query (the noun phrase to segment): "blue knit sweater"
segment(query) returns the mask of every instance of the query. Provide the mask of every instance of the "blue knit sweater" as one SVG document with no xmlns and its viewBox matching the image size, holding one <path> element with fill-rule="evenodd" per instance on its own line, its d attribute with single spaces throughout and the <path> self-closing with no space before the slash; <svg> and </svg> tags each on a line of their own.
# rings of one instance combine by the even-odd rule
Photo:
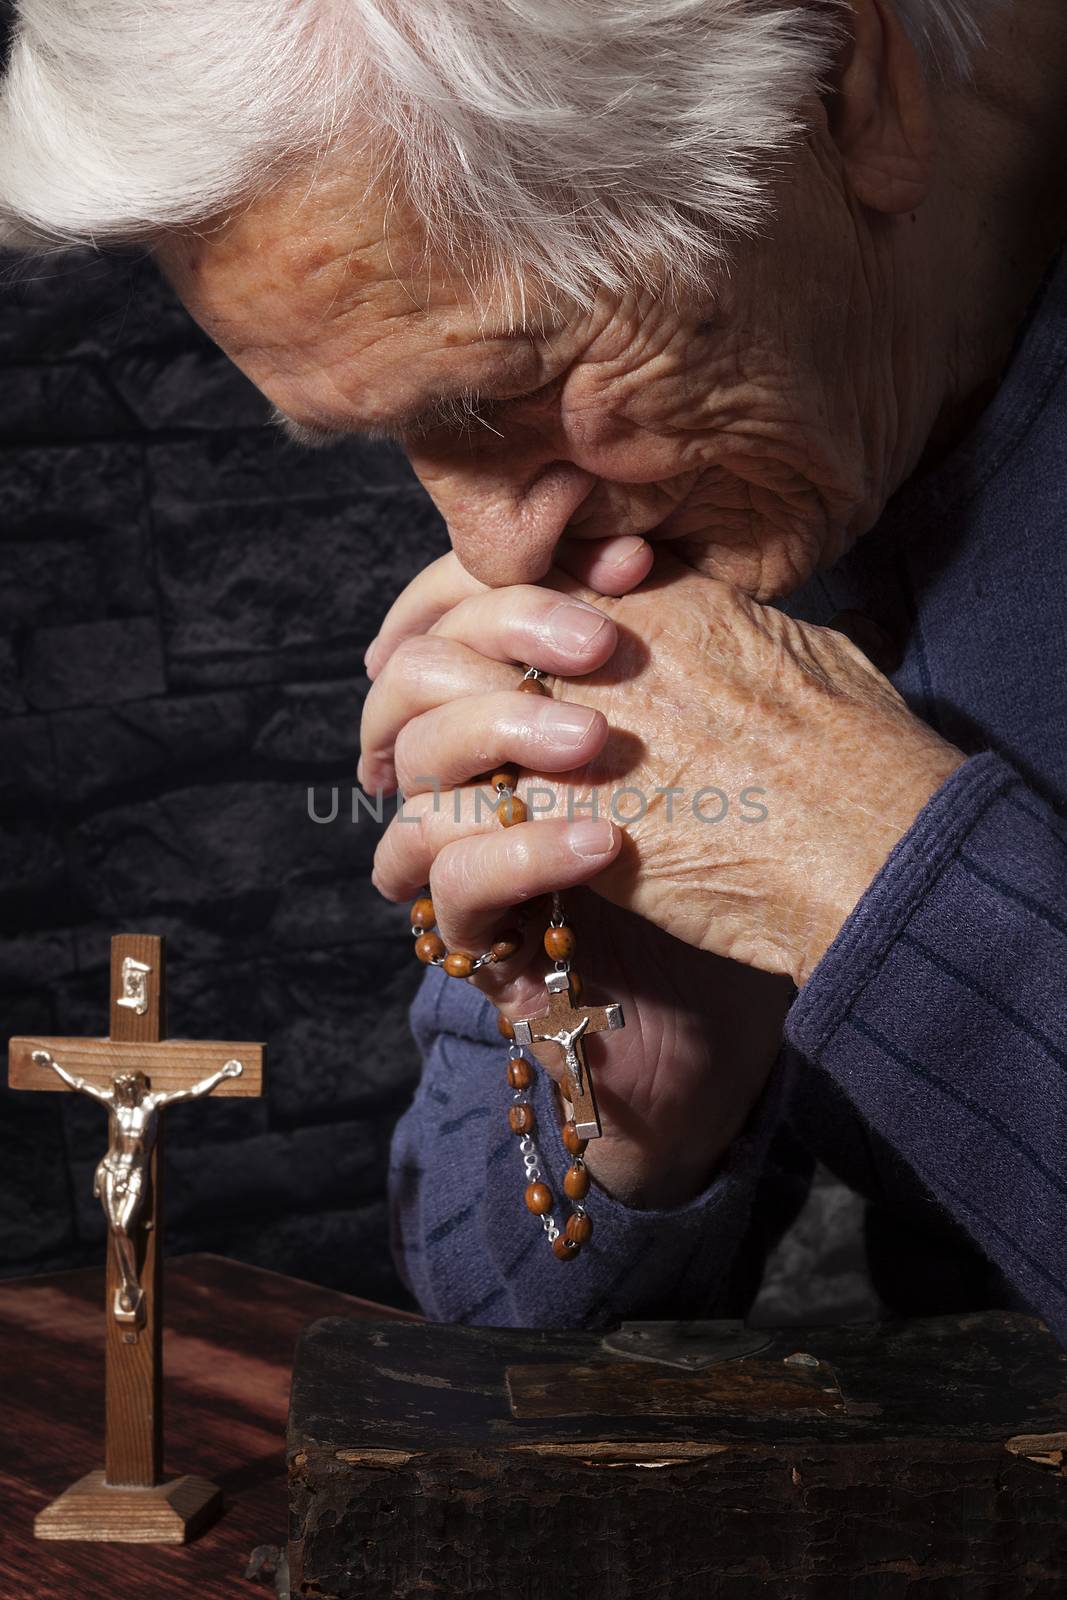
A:
<svg viewBox="0 0 1067 1600">
<path fill-rule="evenodd" d="M 475 989 L 430 970 L 411 1014 L 425 1064 L 418 1092 L 394 1133 L 390 1178 L 392 1246 L 400 1270 L 428 1316 L 439 1320 L 501 1325 L 598 1327 L 623 1317 L 740 1314 L 756 1290 L 765 1251 L 802 1201 L 816 1156 L 870 1200 L 868 1242 L 876 1285 L 892 1309 L 923 1312 L 1011 1304 L 1033 1307 L 1067 1343 L 1067 526 L 1067 255 L 1044 286 L 998 393 L 969 439 L 932 473 L 912 479 L 853 553 L 786 602 L 794 616 L 824 624 L 840 609 L 862 610 L 904 641 L 904 660 L 892 680 L 915 712 L 969 755 L 904 837 L 795 1001 L 786 1022 L 787 1041 L 763 1096 L 711 1185 L 687 1204 L 666 1211 L 632 1210 L 594 1187 L 590 1203 L 596 1234 L 575 1264 L 559 1264 L 522 1200 L 523 1166 L 505 1117 L 510 1101 L 494 1010 Z M 540 1071 L 534 1092 L 544 1176 L 558 1195 L 565 1163 L 550 1082 Z"/>
</svg>

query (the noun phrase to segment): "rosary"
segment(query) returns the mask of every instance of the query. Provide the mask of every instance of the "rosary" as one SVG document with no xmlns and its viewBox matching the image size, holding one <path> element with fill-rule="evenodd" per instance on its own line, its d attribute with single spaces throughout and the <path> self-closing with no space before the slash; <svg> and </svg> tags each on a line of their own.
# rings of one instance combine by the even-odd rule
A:
<svg viewBox="0 0 1067 1600">
<path fill-rule="evenodd" d="M 518 1139 L 526 1176 L 525 1202 L 529 1211 L 540 1218 L 554 1255 L 561 1260 L 572 1260 L 592 1235 L 593 1224 L 584 1204 L 590 1181 L 583 1156 L 589 1140 L 602 1135 L 592 1077 L 583 1050 L 586 1035 L 625 1026 L 621 1005 L 614 1003 L 599 1007 L 581 1007 L 581 983 L 570 962 L 576 948 L 574 933 L 564 920 L 559 893 L 554 893 L 552 915 L 544 935 L 544 950 L 554 965 L 545 980 L 549 1001 L 547 1015 L 513 1023 L 498 1014 L 498 1028 L 508 1044 L 507 1081 L 514 1093 L 508 1113 L 509 1126 Z M 561 1232 L 551 1214 L 554 1198 L 541 1173 L 535 1136 L 535 1109 L 523 1096 L 534 1081 L 534 1072 L 522 1051 L 536 1043 L 551 1043 L 561 1051 L 564 1061 L 562 1092 L 569 1114 L 562 1130 L 563 1145 L 572 1159 L 562 1184 L 573 1209 Z M 425 964 L 442 967 L 449 976 L 465 979 L 485 966 L 506 960 L 517 952 L 522 935 L 508 929 L 480 956 L 448 951 L 435 928 L 433 901 L 426 895 L 414 903 L 410 918 L 416 956 Z M 497 799 L 497 816 L 504 827 L 526 821 L 527 809 L 515 792 L 519 772 L 507 765 L 488 776 Z M 543 695 L 549 693 L 538 669 L 528 668 L 518 688 Z"/>
</svg>

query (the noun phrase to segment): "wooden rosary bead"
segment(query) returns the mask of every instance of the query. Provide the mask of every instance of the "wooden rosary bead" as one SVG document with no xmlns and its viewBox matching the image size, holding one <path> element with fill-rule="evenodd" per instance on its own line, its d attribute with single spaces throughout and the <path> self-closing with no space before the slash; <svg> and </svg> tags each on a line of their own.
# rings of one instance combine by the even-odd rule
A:
<svg viewBox="0 0 1067 1600">
<path fill-rule="evenodd" d="M 587 1194 L 589 1189 L 590 1181 L 588 1172 L 584 1165 L 572 1165 L 564 1176 L 564 1191 L 571 1200 L 582 1200 Z"/>
<path fill-rule="evenodd" d="M 523 678 L 517 686 L 518 692 L 531 693 L 535 693 L 546 697 L 550 693 L 547 687 L 539 678 Z"/>
<path fill-rule="evenodd" d="M 580 1245 L 569 1239 L 564 1232 L 558 1236 L 552 1243 L 552 1249 L 555 1256 L 561 1260 L 570 1260 L 576 1258 L 580 1252 Z"/>
<path fill-rule="evenodd" d="M 580 975 L 573 971 L 570 974 L 570 983 L 573 1000 L 576 1005 L 580 1003 L 584 990 L 584 986 Z"/>
<path fill-rule="evenodd" d="M 494 962 L 500 962 L 508 959 L 516 954 L 521 944 L 522 937 L 518 930 L 505 929 L 491 947 L 491 954 Z"/>
<path fill-rule="evenodd" d="M 502 766 L 491 774 L 489 781 L 492 787 L 505 787 L 514 790 L 518 781 L 518 768 L 513 766 Z"/>
<path fill-rule="evenodd" d="M 572 1214 L 568 1220 L 564 1232 L 567 1239 L 578 1245 L 586 1244 L 592 1236 L 593 1224 L 588 1214 Z"/>
<path fill-rule="evenodd" d="M 573 1156 L 583 1155 L 589 1142 L 578 1135 L 576 1124 L 573 1119 L 567 1121 L 564 1125 L 562 1131 L 563 1142 L 566 1149 Z"/>
<path fill-rule="evenodd" d="M 525 1090 L 533 1083 L 534 1079 L 533 1069 L 527 1061 L 521 1058 L 509 1060 L 507 1072 L 507 1079 L 510 1087 L 516 1090 Z"/>
<path fill-rule="evenodd" d="M 425 932 L 415 940 L 414 947 L 417 958 L 425 964 L 429 964 L 438 958 L 446 955 L 446 948 L 443 941 L 435 932 Z"/>
<path fill-rule="evenodd" d="M 422 929 L 431 928 L 436 920 L 432 899 L 428 897 L 421 897 L 414 902 L 411 911 L 411 926 Z"/>
<path fill-rule="evenodd" d="M 448 975 L 458 978 L 464 978 L 469 977 L 472 971 L 474 958 L 470 955 L 463 952 L 451 952 L 444 957 L 443 968 Z"/>
<path fill-rule="evenodd" d="M 512 793 L 502 801 L 497 813 L 498 818 L 502 826 L 509 827 L 525 822 L 527 818 L 527 809 L 523 801 L 516 795 Z"/>
<path fill-rule="evenodd" d="M 497 1027 L 500 1034 L 509 1041 L 514 1039 L 514 1030 L 513 1025 L 509 1019 L 503 1015 L 503 1013 L 498 1012 L 497 1019 Z"/>
<path fill-rule="evenodd" d="M 572 929 L 564 925 L 562 926 L 549 926 L 544 933 L 544 948 L 547 955 L 553 960 L 566 960 L 572 957 L 576 948 L 576 941 Z"/>
<path fill-rule="evenodd" d="M 511 1131 L 517 1135 L 525 1135 L 534 1133 L 536 1123 L 535 1114 L 533 1108 L 525 1103 L 509 1107 L 508 1114 L 508 1119 Z"/>
<path fill-rule="evenodd" d="M 525 1189 L 525 1202 L 528 1208 L 534 1215 L 543 1216 L 551 1210 L 553 1199 L 550 1189 L 543 1182 L 531 1182 Z"/>
</svg>

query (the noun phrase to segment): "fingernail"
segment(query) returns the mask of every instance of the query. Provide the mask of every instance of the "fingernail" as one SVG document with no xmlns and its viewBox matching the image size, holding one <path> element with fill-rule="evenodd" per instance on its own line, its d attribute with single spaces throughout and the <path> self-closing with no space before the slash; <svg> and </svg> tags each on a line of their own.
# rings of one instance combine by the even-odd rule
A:
<svg viewBox="0 0 1067 1600">
<path fill-rule="evenodd" d="M 572 824 L 568 831 L 568 842 L 573 852 L 581 857 L 590 858 L 606 854 L 614 847 L 614 825 L 607 819 L 582 821 Z"/>
<path fill-rule="evenodd" d="M 537 708 L 542 731 L 556 743 L 575 748 L 586 738 L 597 718 L 597 713 L 594 709 L 558 702 L 545 702 Z"/>
<path fill-rule="evenodd" d="M 583 649 L 600 633 L 607 623 L 607 617 L 593 608 L 569 602 L 564 602 L 555 607 L 547 619 L 548 628 L 554 641 L 563 648 L 577 650 Z"/>
<path fill-rule="evenodd" d="M 622 565 L 630 561 L 645 545 L 646 541 L 639 536 L 634 536 L 623 541 L 616 549 L 612 557 L 611 565 Z"/>
<path fill-rule="evenodd" d="M 364 762 L 361 755 L 357 763 L 356 774 L 357 782 L 362 788 L 364 785 Z"/>
<path fill-rule="evenodd" d="M 365 668 L 369 671 L 373 670 L 373 659 L 378 643 L 379 636 L 376 636 L 367 647 L 364 653 L 363 660 Z"/>
</svg>

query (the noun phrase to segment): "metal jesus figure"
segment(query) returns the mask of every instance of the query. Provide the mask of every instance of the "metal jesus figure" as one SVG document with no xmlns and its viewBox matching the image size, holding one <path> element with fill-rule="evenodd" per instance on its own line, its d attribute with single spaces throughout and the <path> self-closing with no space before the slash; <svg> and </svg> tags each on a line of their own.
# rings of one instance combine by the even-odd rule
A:
<svg viewBox="0 0 1067 1600">
<path fill-rule="evenodd" d="M 591 1074 L 584 1058 L 584 1039 L 587 1034 L 622 1028 L 625 1024 L 621 1004 L 612 1003 L 599 1007 L 578 1006 L 571 972 L 557 970 L 548 974 L 545 981 L 549 997 L 549 1009 L 544 1017 L 514 1021 L 513 1026 L 515 1043 L 527 1048 L 536 1043 L 551 1043 L 561 1051 L 564 1063 L 563 1092 L 571 1105 L 578 1137 L 589 1140 L 601 1137 L 601 1126 Z"/>
<path fill-rule="evenodd" d="M 193 1085 L 168 1092 L 150 1091 L 145 1073 L 138 1071 L 116 1075 L 107 1089 L 68 1073 L 46 1050 L 36 1050 L 31 1057 L 36 1065 L 53 1070 L 70 1089 L 86 1094 L 109 1109 L 109 1142 L 107 1151 L 95 1170 L 93 1193 L 101 1202 L 115 1245 L 123 1283 L 115 1292 L 112 1314 L 118 1323 L 138 1323 L 144 1300 L 137 1267 L 137 1230 L 144 1207 L 147 1173 L 158 1130 L 159 1112 L 167 1105 L 208 1095 L 224 1080 L 242 1075 L 242 1062 L 231 1058 L 221 1069 Z"/>
</svg>

